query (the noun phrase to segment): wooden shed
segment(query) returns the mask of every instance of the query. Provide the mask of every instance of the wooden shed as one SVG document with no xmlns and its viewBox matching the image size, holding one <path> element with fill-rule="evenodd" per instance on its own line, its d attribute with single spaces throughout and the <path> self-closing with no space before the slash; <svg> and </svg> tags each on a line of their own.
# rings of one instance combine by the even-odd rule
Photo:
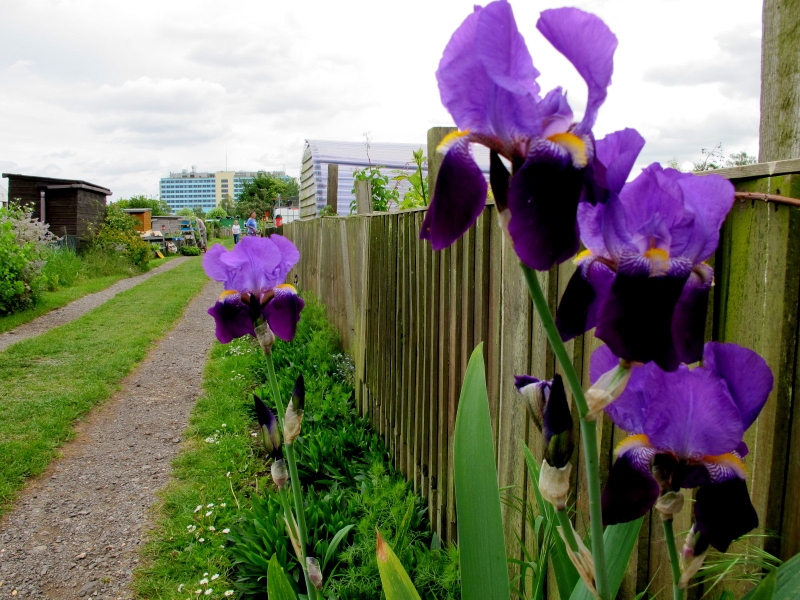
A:
<svg viewBox="0 0 800 600">
<path fill-rule="evenodd" d="M 148 231 L 153 229 L 151 216 L 152 212 L 152 208 L 133 208 L 129 209 L 123 209 L 124 212 L 137 219 L 138 223 L 135 228 L 138 232 Z"/>
<path fill-rule="evenodd" d="M 33 217 L 49 223 L 51 233 L 60 236 L 76 236 L 79 243 L 91 234 L 92 229 L 104 220 L 106 204 L 106 197 L 112 194 L 109 189 L 81 180 L 49 178 L 45 177 L 3 173 L 2 177 L 9 179 L 8 198 L 10 203 L 31 206 Z"/>
</svg>

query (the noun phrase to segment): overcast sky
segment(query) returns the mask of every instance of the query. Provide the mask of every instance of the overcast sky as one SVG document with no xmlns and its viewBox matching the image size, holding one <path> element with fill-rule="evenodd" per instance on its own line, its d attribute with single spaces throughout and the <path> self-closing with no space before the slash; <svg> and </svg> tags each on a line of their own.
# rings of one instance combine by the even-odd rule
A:
<svg viewBox="0 0 800 600">
<path fill-rule="evenodd" d="M 304 139 L 362 140 L 364 131 L 375 141 L 424 142 L 428 127 L 453 124 L 440 102 L 434 74 L 449 36 L 473 8 L 469 0 L 280 0 L 183 1 L 179 0 L 0 0 L 0 171 L 87 180 L 111 188 L 116 199 L 136 194 L 157 195 L 159 178 L 183 168 L 214 171 L 229 170 L 283 169 L 298 176 Z M 759 96 L 761 3 L 756 0 L 577 0 L 571 4 L 601 16 L 619 38 L 612 87 L 594 130 L 597 137 L 624 127 L 636 127 L 648 140 L 639 167 L 653 161 L 696 161 L 702 150 L 721 142 L 723 152 L 757 152 Z M 545 91 L 560 84 L 568 89 L 573 110 L 580 116 L 585 102 L 586 87 L 566 60 L 538 35 L 535 24 L 541 9 L 564 5 L 553 0 L 511 2 Z"/>
</svg>

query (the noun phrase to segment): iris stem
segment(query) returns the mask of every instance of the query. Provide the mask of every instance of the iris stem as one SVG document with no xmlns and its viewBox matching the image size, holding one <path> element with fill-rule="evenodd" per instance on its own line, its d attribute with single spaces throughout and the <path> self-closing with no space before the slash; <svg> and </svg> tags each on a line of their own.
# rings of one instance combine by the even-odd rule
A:
<svg viewBox="0 0 800 600">
<path fill-rule="evenodd" d="M 302 553 L 301 565 L 306 585 L 309 600 L 317 600 L 317 590 L 311 583 L 307 570 L 306 560 L 307 556 L 307 543 L 308 539 L 304 505 L 293 444 L 289 443 L 283 443 L 284 452 L 288 467 L 296 516 L 299 532 L 299 541 Z M 285 413 L 271 353 L 265 353 L 269 381 L 275 401 L 280 425 L 283 429 Z"/>
<path fill-rule="evenodd" d="M 564 510 L 556 510 L 555 512 L 562 529 L 563 535 L 566 542 L 572 551 L 576 554 L 580 551 L 577 541 L 575 538 L 573 528 L 566 509 Z"/>
<path fill-rule="evenodd" d="M 553 317 L 535 271 L 521 264 L 533 303 L 539 316 L 550 344 L 559 363 L 570 388 L 581 419 L 581 435 L 586 464 L 587 480 L 587 489 L 589 498 L 591 539 L 597 589 L 601 600 L 610 600 L 610 587 L 606 567 L 603 533 L 599 463 L 597 440 L 596 421 L 586 419 L 588 407 L 580 381 L 558 331 Z"/>
<path fill-rule="evenodd" d="M 679 584 L 681 578 L 681 574 L 673 527 L 673 519 L 662 520 L 667 549 L 673 577 L 673 596 L 674 600 L 684 600 L 685 596 L 685 590 L 680 587 Z"/>
</svg>

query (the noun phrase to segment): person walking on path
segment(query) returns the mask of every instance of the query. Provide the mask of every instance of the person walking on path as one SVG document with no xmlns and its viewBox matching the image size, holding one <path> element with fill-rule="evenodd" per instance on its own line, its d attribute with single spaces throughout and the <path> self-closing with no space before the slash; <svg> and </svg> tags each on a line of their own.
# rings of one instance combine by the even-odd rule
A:
<svg viewBox="0 0 800 600">
<path fill-rule="evenodd" d="M 234 244 L 238 244 L 241 232 L 241 229 L 239 224 L 238 219 L 235 219 L 231 229 L 233 236 L 234 240 Z"/>
<path fill-rule="evenodd" d="M 198 231 L 200 238 L 201 248 L 204 252 L 207 248 L 207 231 L 206 226 L 203 220 L 198 217 L 196 220 Z"/>
<path fill-rule="evenodd" d="M 254 211 L 250 213 L 250 218 L 246 221 L 247 235 L 252 236 L 257 235 L 258 231 L 258 225 L 256 219 L 256 212 Z"/>
</svg>

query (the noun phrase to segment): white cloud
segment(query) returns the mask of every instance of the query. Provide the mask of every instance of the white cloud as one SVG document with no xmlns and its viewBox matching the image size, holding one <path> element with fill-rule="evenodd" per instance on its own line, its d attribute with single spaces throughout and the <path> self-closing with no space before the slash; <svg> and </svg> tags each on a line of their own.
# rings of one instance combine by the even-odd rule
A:
<svg viewBox="0 0 800 600">
<path fill-rule="evenodd" d="M 205 170 L 224 169 L 226 152 L 230 169 L 299 169 L 304 138 L 360 140 L 363 131 L 371 131 L 374 141 L 424 141 L 427 128 L 453 122 L 440 103 L 434 73 L 449 35 L 472 10 L 472 0 L 407 0 L 401 5 L 363 0 L 322 1 L 233 0 L 223 7 L 212 0 L 142 0 L 132 3 L 109 3 L 98 0 L 30 0 L 4 3 L 0 31 L 0 164 L 13 164 L 15 169 L 89 180 L 113 189 L 116 198 L 136 193 L 156 194 L 160 175 L 193 165 Z M 595 129 L 598 136 L 628 126 L 640 128 L 648 142 L 642 160 L 691 160 L 701 149 L 721 141 L 726 152 L 743 149 L 754 153 L 758 127 L 759 6 L 751 0 L 731 0 L 721 12 L 717 4 L 690 0 L 575 0 L 574 4 L 602 16 L 619 38 L 613 83 Z M 570 66 L 534 29 L 539 10 L 563 4 L 563 0 L 513 1 L 516 17 L 541 75 L 542 88 L 565 85 L 577 116 L 585 103 L 585 85 Z"/>
</svg>

